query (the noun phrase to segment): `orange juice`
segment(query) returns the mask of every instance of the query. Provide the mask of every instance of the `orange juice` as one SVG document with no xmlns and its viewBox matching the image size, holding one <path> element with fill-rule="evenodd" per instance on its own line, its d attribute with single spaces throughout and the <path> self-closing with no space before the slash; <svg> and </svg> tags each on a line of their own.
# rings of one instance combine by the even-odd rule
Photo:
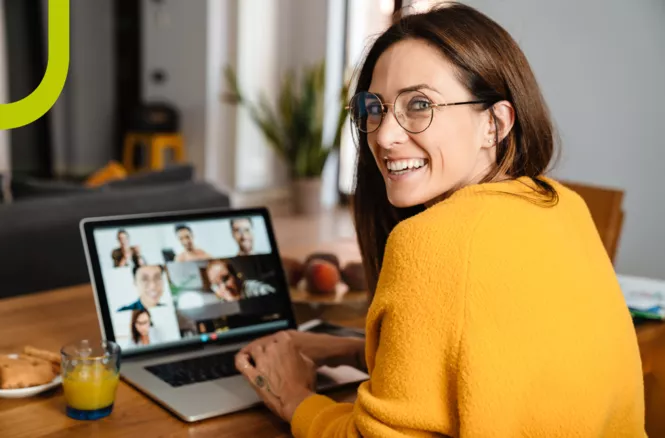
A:
<svg viewBox="0 0 665 438">
<path fill-rule="evenodd" d="M 94 363 L 90 364 L 77 364 L 73 370 L 67 372 L 63 377 L 63 389 L 68 408 L 72 408 L 78 411 L 96 411 L 110 409 L 114 403 L 116 391 L 119 380 L 119 373 L 115 370 L 110 370 L 101 363 Z"/>
<path fill-rule="evenodd" d="M 119 382 L 120 358 L 120 349 L 118 345 L 111 341 L 96 342 L 87 340 L 83 340 L 65 346 L 61 349 L 62 361 L 63 390 L 66 403 L 66 410 L 69 417 L 79 420 L 96 420 L 110 415 L 113 409 L 117 387 Z"/>
</svg>

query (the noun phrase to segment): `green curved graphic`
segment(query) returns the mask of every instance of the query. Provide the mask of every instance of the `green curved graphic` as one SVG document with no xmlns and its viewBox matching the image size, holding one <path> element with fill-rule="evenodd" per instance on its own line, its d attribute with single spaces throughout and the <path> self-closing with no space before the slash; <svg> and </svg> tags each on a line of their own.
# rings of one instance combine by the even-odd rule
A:
<svg viewBox="0 0 665 438">
<path fill-rule="evenodd" d="M 48 5 L 48 62 L 44 77 L 38 87 L 28 96 L 16 102 L 4 104 L 0 104 L 0 130 L 12 129 L 26 125 L 40 118 L 54 105 L 62 91 L 68 72 L 70 52 L 69 44 L 70 36 L 70 5 L 69 0 L 49 0 Z"/>
</svg>

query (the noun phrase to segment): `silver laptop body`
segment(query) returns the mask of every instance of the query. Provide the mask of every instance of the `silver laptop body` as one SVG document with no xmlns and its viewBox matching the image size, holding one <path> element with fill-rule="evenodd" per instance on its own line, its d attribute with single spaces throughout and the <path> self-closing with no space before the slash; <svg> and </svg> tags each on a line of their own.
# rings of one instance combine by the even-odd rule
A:
<svg viewBox="0 0 665 438">
<path fill-rule="evenodd" d="M 80 226 L 102 337 L 120 344 L 122 351 L 121 375 L 124 380 L 185 421 L 192 422 L 241 410 L 257 405 L 261 401 L 250 385 L 234 370 L 229 369 L 234 353 L 254 339 L 285 329 L 310 329 L 320 322 L 315 321 L 296 327 L 288 289 L 268 210 L 263 208 L 202 210 L 92 218 L 84 219 Z M 335 368 L 321 367 L 317 374 L 317 390 L 323 391 L 366 380 L 369 376 L 354 368 L 344 366 Z M 253 249 L 250 255 L 239 255 L 241 246 L 248 244 L 237 230 L 250 231 Z M 209 366 L 197 375 L 198 363 L 208 363 L 208 356 L 215 356 L 212 370 Z M 200 260 L 184 260 L 179 254 L 197 254 L 204 254 Z M 147 288 L 156 284 L 162 284 L 161 295 Z M 216 276 L 220 271 L 224 286 L 215 287 Z M 147 324 L 151 326 L 147 333 L 139 330 Z M 139 320 L 149 314 L 149 323 Z M 183 363 L 187 365 L 183 381 Z M 225 271 L 220 262 L 227 262 Z"/>
</svg>

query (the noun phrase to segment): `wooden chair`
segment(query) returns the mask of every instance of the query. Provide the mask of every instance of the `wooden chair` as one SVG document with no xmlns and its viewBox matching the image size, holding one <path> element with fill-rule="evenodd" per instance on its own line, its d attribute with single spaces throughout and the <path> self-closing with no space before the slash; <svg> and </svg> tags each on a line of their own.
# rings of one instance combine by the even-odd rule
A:
<svg viewBox="0 0 665 438">
<path fill-rule="evenodd" d="M 596 186 L 562 181 L 563 184 L 580 195 L 586 202 L 604 245 L 613 263 L 614 262 L 623 224 L 624 214 L 622 207 L 624 192 L 619 190 Z"/>
</svg>

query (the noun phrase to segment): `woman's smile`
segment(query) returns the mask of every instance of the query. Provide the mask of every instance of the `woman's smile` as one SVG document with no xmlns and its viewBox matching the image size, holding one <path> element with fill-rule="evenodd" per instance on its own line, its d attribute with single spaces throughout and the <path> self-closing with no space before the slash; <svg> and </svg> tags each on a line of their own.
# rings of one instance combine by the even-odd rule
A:
<svg viewBox="0 0 665 438">
<path fill-rule="evenodd" d="M 429 164 L 429 160 L 425 158 L 386 158 L 384 160 L 384 169 L 387 178 L 393 181 L 399 181 L 416 176 L 424 172 L 427 168 Z"/>
</svg>

